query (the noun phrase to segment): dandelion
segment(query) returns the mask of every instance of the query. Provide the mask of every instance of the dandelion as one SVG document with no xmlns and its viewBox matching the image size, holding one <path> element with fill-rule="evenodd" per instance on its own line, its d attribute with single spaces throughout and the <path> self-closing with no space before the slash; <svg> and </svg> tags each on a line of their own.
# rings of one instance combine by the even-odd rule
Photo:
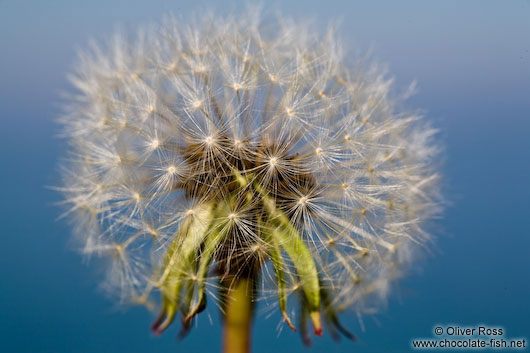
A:
<svg viewBox="0 0 530 353">
<path fill-rule="evenodd" d="M 225 352 L 248 352 L 250 323 L 256 300 L 264 300 L 266 309 L 277 308 L 287 326 L 302 333 L 303 342 L 309 342 L 308 324 L 319 337 L 325 328 L 333 337 L 339 333 L 354 338 L 339 322 L 339 314 L 347 310 L 370 314 L 387 295 L 392 281 L 401 276 L 420 248 L 431 240 L 424 224 L 438 212 L 438 175 L 433 165 L 437 150 L 432 141 L 435 132 L 416 114 L 398 111 L 398 101 L 390 97 L 391 82 L 377 67 L 367 68 L 361 64 L 345 66 L 340 47 L 332 31 L 323 36 L 311 35 L 307 27 L 279 19 L 270 27 L 257 16 L 219 18 L 211 16 L 189 26 L 171 18 L 131 39 L 116 34 L 106 50 L 94 45 L 90 52 L 81 54 L 79 65 L 70 79 L 78 92 L 72 96 L 62 123 L 69 142 L 69 157 L 65 165 L 63 192 L 69 215 L 84 253 L 108 258 L 110 266 L 104 285 L 126 302 L 150 305 L 159 301 L 160 314 L 151 327 L 158 335 L 180 315 L 183 335 L 210 300 L 218 304 L 224 314 Z"/>
</svg>

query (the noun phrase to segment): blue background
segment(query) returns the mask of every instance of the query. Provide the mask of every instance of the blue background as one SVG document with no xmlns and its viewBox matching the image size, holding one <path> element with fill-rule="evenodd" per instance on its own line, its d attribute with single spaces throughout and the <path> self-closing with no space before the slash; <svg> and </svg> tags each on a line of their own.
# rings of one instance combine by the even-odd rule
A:
<svg viewBox="0 0 530 353">
<path fill-rule="evenodd" d="M 277 3 L 273 8 L 296 18 L 314 18 L 320 28 L 333 19 L 342 19 L 341 34 L 350 50 L 373 48 L 374 56 L 389 67 L 396 78 L 397 87 L 403 88 L 415 78 L 420 90 L 406 105 L 423 109 L 440 130 L 446 147 L 444 168 L 446 195 L 451 204 L 440 224 L 437 244 L 408 278 L 400 283 L 387 308 L 374 317 L 364 317 L 366 329 L 363 333 L 356 318 L 345 318 L 346 323 L 359 335 L 359 342 L 333 343 L 329 337 L 315 340 L 313 348 L 304 349 L 297 335 L 286 330 L 277 338 L 278 314 L 270 318 L 259 317 L 254 329 L 254 352 L 401 352 L 410 350 L 410 340 L 415 337 L 432 337 L 433 326 L 453 323 L 461 326 L 474 326 L 480 323 L 504 327 L 507 337 L 530 337 L 530 45 L 530 1 L 315 1 Z M 203 314 L 199 325 L 182 343 L 175 340 L 175 329 L 157 338 L 148 331 L 153 316 L 142 308 L 116 311 L 114 303 L 97 291 L 98 278 L 94 266 L 86 266 L 68 244 L 70 229 L 63 223 L 55 220 L 61 211 L 52 204 L 61 197 L 44 186 L 58 184 L 57 160 L 63 154 L 64 142 L 57 138 L 58 128 L 53 121 L 59 113 L 59 92 L 69 88 L 65 76 L 74 62 L 76 46 L 83 47 L 90 37 L 100 38 L 113 31 L 116 22 L 131 27 L 160 19 L 167 11 L 186 14 L 201 10 L 201 5 L 188 1 L 26 1 L 0 0 L 0 352 L 214 352 L 219 349 L 220 331 L 217 312 L 211 308 L 212 326 Z M 234 1 L 231 6 L 236 9 L 242 5 Z"/>
</svg>

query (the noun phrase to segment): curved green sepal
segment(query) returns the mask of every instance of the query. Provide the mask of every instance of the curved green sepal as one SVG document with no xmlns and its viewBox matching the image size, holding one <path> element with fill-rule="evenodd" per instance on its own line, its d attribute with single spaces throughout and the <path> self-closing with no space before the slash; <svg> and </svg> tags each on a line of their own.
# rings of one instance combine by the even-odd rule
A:
<svg viewBox="0 0 530 353">
<path fill-rule="evenodd" d="M 279 307 L 282 315 L 287 324 L 292 330 L 296 332 L 296 329 L 286 312 L 287 300 L 286 288 L 285 287 L 286 283 L 285 278 L 284 265 L 281 253 L 281 249 L 278 242 L 276 241 L 276 237 L 272 236 L 268 228 L 264 227 L 262 223 L 260 218 L 258 218 L 258 226 L 262 233 L 266 241 L 269 241 L 272 246 L 268 249 L 269 256 L 273 265 L 277 282 Z"/>
<path fill-rule="evenodd" d="M 336 312 L 333 308 L 331 304 L 331 299 L 326 289 L 321 285 L 321 295 L 323 307 L 323 315 L 325 320 L 350 340 L 355 341 L 357 340 L 357 337 L 352 333 L 347 330 L 339 321 L 338 316 Z"/>
<path fill-rule="evenodd" d="M 227 207 L 218 205 L 215 214 L 217 220 L 213 222 L 204 242 L 204 246 L 199 258 L 199 268 L 197 274 L 197 280 L 199 284 L 198 289 L 199 295 L 197 303 L 189 312 L 184 321 L 188 321 L 205 308 L 206 304 L 205 288 L 206 284 L 206 276 L 215 250 L 223 240 L 230 230 L 232 225 L 232 221 L 228 217 L 229 212 Z"/>
<path fill-rule="evenodd" d="M 315 335 L 322 336 L 322 328 L 319 311 L 320 305 L 320 286 L 318 272 L 311 252 L 307 247 L 297 230 L 290 221 L 287 215 L 277 208 L 275 202 L 266 194 L 261 186 L 256 184 L 255 186 L 259 193 L 269 217 L 268 223 L 272 227 L 271 234 L 274 239 L 288 255 L 296 269 L 304 293 L 314 330 Z"/>
<path fill-rule="evenodd" d="M 196 257 L 201 245 L 206 237 L 207 231 L 213 218 L 213 203 L 206 203 L 198 206 L 193 210 L 193 214 L 183 222 L 178 235 L 168 249 L 164 263 L 163 272 L 158 284 L 162 293 L 163 299 L 161 314 L 151 327 L 156 334 L 159 334 L 167 328 L 173 321 L 180 301 L 180 294 L 185 278 L 186 274 L 192 272 Z"/>
</svg>

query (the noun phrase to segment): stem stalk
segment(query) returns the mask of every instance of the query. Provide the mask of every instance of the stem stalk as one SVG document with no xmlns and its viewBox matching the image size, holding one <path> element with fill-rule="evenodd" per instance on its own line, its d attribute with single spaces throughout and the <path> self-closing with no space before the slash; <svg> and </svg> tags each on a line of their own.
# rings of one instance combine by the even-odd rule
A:
<svg viewBox="0 0 530 353">
<path fill-rule="evenodd" d="M 240 278 L 231 284 L 230 288 L 227 293 L 224 323 L 223 353 L 250 353 L 250 338 L 253 310 L 254 285 L 251 279 L 247 278 Z"/>
</svg>

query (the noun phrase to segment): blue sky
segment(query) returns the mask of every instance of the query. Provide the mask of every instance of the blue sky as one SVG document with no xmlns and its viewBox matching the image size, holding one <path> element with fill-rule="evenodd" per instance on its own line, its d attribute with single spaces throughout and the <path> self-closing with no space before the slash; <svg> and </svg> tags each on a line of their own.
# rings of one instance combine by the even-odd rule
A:
<svg viewBox="0 0 530 353">
<path fill-rule="evenodd" d="M 437 244 L 405 281 L 400 282 L 387 308 L 374 317 L 364 317 L 364 333 L 355 317 L 344 319 L 359 336 L 359 342 L 334 343 L 327 337 L 316 340 L 311 350 L 303 348 L 297 335 L 286 331 L 277 337 L 278 316 L 258 318 L 254 333 L 254 352 L 407 352 L 414 337 L 432 337 L 432 330 L 437 324 L 467 326 L 482 324 L 505 327 L 505 337 L 530 337 L 530 255 L 530 156 L 530 1 L 311 1 L 284 1 L 264 7 L 295 18 L 313 18 L 317 28 L 324 28 L 329 21 L 341 21 L 340 34 L 351 53 L 372 50 L 374 58 L 388 66 L 400 90 L 416 79 L 420 91 L 405 104 L 422 110 L 441 131 L 441 137 L 446 146 L 444 170 L 447 198 L 451 202 L 439 226 Z M 213 326 L 205 315 L 186 340 L 177 343 L 174 331 L 157 338 L 148 329 L 153 316 L 142 308 L 119 309 L 97 290 L 98 276 L 97 264 L 86 265 L 69 244 L 69 226 L 55 220 L 60 210 L 52 204 L 60 197 L 45 185 L 57 185 L 57 161 L 64 153 L 65 143 L 56 137 L 59 128 L 52 122 L 60 112 L 60 92 L 70 89 L 65 77 L 75 61 L 75 49 L 86 45 L 89 38 L 102 38 L 120 24 L 128 28 L 160 19 L 164 13 L 188 14 L 212 6 L 223 9 L 221 2 L 163 1 L 26 1 L 0 0 L 0 179 L 4 185 L 0 189 L 0 348 L 7 352 L 210 352 L 217 349 L 220 333 L 217 311 L 210 310 Z M 228 7 L 238 10 L 244 3 L 232 1 Z"/>
</svg>

